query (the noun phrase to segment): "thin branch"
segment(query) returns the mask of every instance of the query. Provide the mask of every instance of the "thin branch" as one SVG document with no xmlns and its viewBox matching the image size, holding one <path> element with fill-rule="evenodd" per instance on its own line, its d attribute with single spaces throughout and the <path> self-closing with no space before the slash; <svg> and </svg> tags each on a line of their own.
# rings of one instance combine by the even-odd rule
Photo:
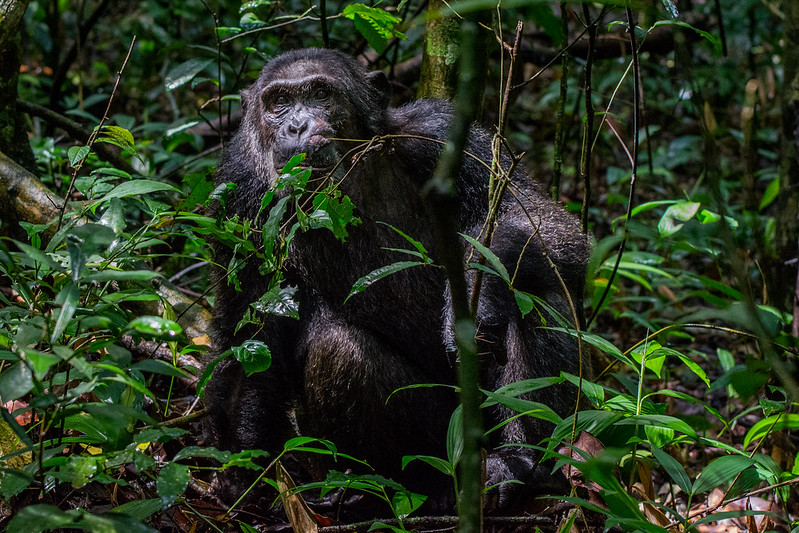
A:
<svg viewBox="0 0 799 533">
<path fill-rule="evenodd" d="M 87 145 L 90 149 L 94 145 L 95 141 L 105 122 L 108 118 L 108 114 L 122 76 L 122 73 L 129 59 L 136 40 L 135 34 L 132 39 L 126 56 L 117 74 L 113 89 L 109 98 L 107 106 L 99 124 L 94 130 L 87 141 Z M 64 197 L 65 201 L 61 207 L 58 219 L 57 229 L 61 227 L 68 199 L 74 189 L 74 184 L 80 169 L 88 156 L 88 153 L 74 166 L 69 185 L 66 193 Z"/>
<path fill-rule="evenodd" d="M 629 221 L 632 216 L 632 211 L 635 198 L 635 189 L 638 165 L 638 152 L 639 148 L 638 135 L 640 88 L 639 84 L 640 76 L 640 68 L 635 31 L 635 23 L 632 11 L 628 4 L 627 9 L 628 28 L 631 46 L 634 85 L 633 112 L 633 149 L 631 157 L 631 179 L 628 200 L 627 212 L 625 218 L 622 241 L 619 247 L 614 267 L 607 281 L 604 291 L 586 324 L 587 329 L 600 311 L 604 302 L 608 295 L 618 271 L 628 238 L 629 232 Z"/>
</svg>

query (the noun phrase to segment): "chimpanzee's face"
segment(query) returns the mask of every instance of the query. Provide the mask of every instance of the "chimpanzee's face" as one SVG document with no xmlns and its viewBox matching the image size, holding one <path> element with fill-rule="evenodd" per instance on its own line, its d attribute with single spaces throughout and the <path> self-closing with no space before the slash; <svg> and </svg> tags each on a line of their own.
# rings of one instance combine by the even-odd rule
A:
<svg viewBox="0 0 799 533">
<path fill-rule="evenodd" d="M 303 152 L 307 156 L 303 164 L 324 172 L 337 163 L 343 154 L 340 139 L 352 138 L 358 134 L 352 105 L 343 87 L 325 67 L 315 62 L 304 61 L 294 63 L 271 79 L 259 80 L 256 90 L 260 90 L 260 109 L 264 130 L 272 133 L 272 151 L 275 170 L 279 172 L 291 157 Z"/>
</svg>

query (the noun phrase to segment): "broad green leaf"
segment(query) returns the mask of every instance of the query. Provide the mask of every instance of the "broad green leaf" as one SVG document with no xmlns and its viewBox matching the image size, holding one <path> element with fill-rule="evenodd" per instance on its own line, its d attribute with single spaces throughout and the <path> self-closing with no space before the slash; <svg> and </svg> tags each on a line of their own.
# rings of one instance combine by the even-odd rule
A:
<svg viewBox="0 0 799 533">
<path fill-rule="evenodd" d="M 189 467 L 175 462 L 170 462 L 161 469 L 156 484 L 157 491 L 163 508 L 167 508 L 176 502 L 179 497 L 184 493 L 188 485 L 190 478 Z"/>
<path fill-rule="evenodd" d="M 795 413 L 783 413 L 770 416 L 754 424 L 747 433 L 743 445 L 745 451 L 753 442 L 762 438 L 768 433 L 786 430 L 786 429 L 793 430 L 799 429 L 799 414 Z"/>
<path fill-rule="evenodd" d="M 51 258 L 52 257 L 44 252 L 27 244 L 14 240 L 14 244 L 31 259 L 44 267 L 48 267 L 56 272 L 65 272 L 65 268 Z"/>
<path fill-rule="evenodd" d="M 651 425 L 647 425 L 643 427 L 647 439 L 653 447 L 662 447 L 674 441 L 675 433 L 674 429 Z"/>
<path fill-rule="evenodd" d="M 188 431 L 180 428 L 161 426 L 157 426 L 151 428 L 145 429 L 136 434 L 133 441 L 139 444 L 143 443 L 156 442 L 161 443 L 168 442 L 188 433 Z"/>
<path fill-rule="evenodd" d="M 382 53 L 385 49 L 388 39 L 392 37 L 404 38 L 404 35 L 394 28 L 400 21 L 397 17 L 381 9 L 367 6 L 363 4 L 349 4 L 344 8 L 343 15 L 353 21 L 357 30 L 362 34 L 367 41 L 378 53 Z"/>
<path fill-rule="evenodd" d="M 255 373 L 266 371 L 271 365 L 271 352 L 266 344 L 261 341 L 255 340 L 246 340 L 242 345 L 232 348 L 234 356 L 242 365 L 248 377 Z"/>
<path fill-rule="evenodd" d="M 61 361 L 60 357 L 51 353 L 47 353 L 27 348 L 22 348 L 19 350 L 23 353 L 33 369 L 36 379 L 40 380 L 44 379 L 46 374 L 51 367 Z"/>
<path fill-rule="evenodd" d="M 89 146 L 73 146 L 68 149 L 67 155 L 71 166 L 74 167 L 81 161 L 89 154 L 91 150 Z"/>
<path fill-rule="evenodd" d="M 706 466 L 698 476 L 692 490 L 692 494 L 700 494 L 721 486 L 734 479 L 737 474 L 746 469 L 754 465 L 755 461 L 744 455 L 729 455 L 717 458 Z"/>
<path fill-rule="evenodd" d="M 257 458 L 270 456 L 268 452 L 261 450 L 244 450 L 244 451 L 237 453 L 231 455 L 230 460 L 221 466 L 220 469 L 223 470 L 232 467 L 239 467 L 254 470 L 261 470 L 264 468 L 253 461 Z"/>
<path fill-rule="evenodd" d="M 701 204 L 697 202 L 692 202 L 684 201 L 671 205 L 662 216 L 658 224 L 658 231 L 662 237 L 667 237 L 679 231 L 685 222 L 693 218 L 697 213 Z"/>
<path fill-rule="evenodd" d="M 521 291 L 514 290 L 514 295 L 516 303 L 523 317 L 530 313 L 535 307 L 534 302 L 530 295 Z"/>
<path fill-rule="evenodd" d="M 127 329 L 146 337 L 164 340 L 176 338 L 183 332 L 182 328 L 178 323 L 156 316 L 140 316 L 128 323 Z"/>
<path fill-rule="evenodd" d="M 119 147 L 123 150 L 130 153 L 138 159 L 143 162 L 143 160 L 135 147 L 133 135 L 127 129 L 117 126 L 109 125 L 103 127 L 102 135 L 97 137 L 96 142 L 108 143 Z"/>
<path fill-rule="evenodd" d="M 5 366 L 0 374 L 0 398 L 5 402 L 17 399 L 31 391 L 34 387 L 33 374 L 29 366 L 19 361 L 9 366 Z"/>
<path fill-rule="evenodd" d="M 557 424 L 561 423 L 563 419 L 550 407 L 542 403 L 504 395 L 489 391 L 483 390 L 482 392 L 487 396 L 489 400 L 496 402 L 518 413 L 522 413 L 528 416 L 531 416 Z"/>
<path fill-rule="evenodd" d="M 408 464 L 414 460 L 419 460 L 431 466 L 442 473 L 450 476 L 454 475 L 455 470 L 451 464 L 446 460 L 438 457 L 418 455 L 412 455 L 402 457 L 402 468 L 404 469 Z"/>
<path fill-rule="evenodd" d="M 770 181 L 763 194 L 763 196 L 759 205 L 758 210 L 761 211 L 770 205 L 777 197 L 779 193 L 779 176 Z"/>
<path fill-rule="evenodd" d="M 294 298 L 298 288 L 291 286 L 283 287 L 276 285 L 251 305 L 255 310 L 261 313 L 279 316 L 291 317 L 297 320 L 300 318 L 298 304 Z"/>
<path fill-rule="evenodd" d="M 124 281 L 148 281 L 160 277 L 160 274 L 151 270 L 119 270 L 107 269 L 89 273 L 82 277 L 80 281 L 91 282 Z"/>
<path fill-rule="evenodd" d="M 133 500 L 113 508 L 109 512 L 111 513 L 122 514 L 138 521 L 143 521 L 162 508 L 161 501 L 155 497 L 151 499 L 137 500 Z"/>
<path fill-rule="evenodd" d="M 706 31 L 694 27 L 684 22 L 677 20 L 662 20 L 655 23 L 652 27 L 653 28 L 663 25 L 674 25 L 686 28 L 698 33 L 700 35 L 713 45 L 714 49 L 717 53 L 721 52 L 722 48 L 720 39 L 714 35 Z"/>
<path fill-rule="evenodd" d="M 189 82 L 214 61 L 213 59 L 193 58 L 171 69 L 167 74 L 165 79 L 165 83 L 167 90 L 173 90 Z"/>
<path fill-rule="evenodd" d="M 454 468 L 459 462 L 462 455 L 464 443 L 463 438 L 463 427 L 462 406 L 458 405 L 451 416 L 447 431 L 446 446 L 447 457 L 451 468 Z"/>
<path fill-rule="evenodd" d="M 168 183 L 147 179 L 133 179 L 119 184 L 101 198 L 97 199 L 92 202 L 92 208 L 104 202 L 106 202 L 114 198 L 121 198 L 138 195 L 146 195 L 155 192 L 164 191 L 181 192 L 176 188 Z"/>
<path fill-rule="evenodd" d="M 652 414 L 645 414 L 625 418 L 616 423 L 620 425 L 652 425 L 672 429 L 696 438 L 696 431 L 687 423 L 673 416 Z"/>
<path fill-rule="evenodd" d="M 106 226 L 112 229 L 116 235 L 120 235 L 127 226 L 127 222 L 124 210 L 124 205 L 120 199 L 116 198 L 109 201 L 107 209 L 103 214 L 99 222 L 101 225 Z"/>
<path fill-rule="evenodd" d="M 423 495 L 407 491 L 396 491 L 392 497 L 391 504 L 394 511 L 399 518 L 404 518 L 416 510 L 426 501 L 427 497 Z"/>
<path fill-rule="evenodd" d="M 687 356 L 681 353 L 671 350 L 690 370 L 706 384 L 706 386 L 710 387 L 710 382 L 708 377 L 706 373 L 703 368 Z"/>
<path fill-rule="evenodd" d="M 186 458 L 191 458 L 202 457 L 215 459 L 221 463 L 226 463 L 230 460 L 232 453 L 229 451 L 225 451 L 219 450 L 213 447 L 207 447 L 190 446 L 180 449 L 172 460 L 175 461 Z"/>
</svg>

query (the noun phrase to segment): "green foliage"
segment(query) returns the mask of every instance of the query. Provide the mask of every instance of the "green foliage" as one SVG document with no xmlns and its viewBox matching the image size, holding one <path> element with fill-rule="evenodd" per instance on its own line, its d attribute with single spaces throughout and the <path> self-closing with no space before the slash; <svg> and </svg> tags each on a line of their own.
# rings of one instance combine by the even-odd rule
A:
<svg viewBox="0 0 799 533">
<path fill-rule="evenodd" d="M 222 281 L 238 286 L 237 271 L 253 259 L 272 286 L 243 317 L 238 330 L 257 331 L 266 316 L 300 317 L 295 291 L 281 276 L 293 238 L 303 231 L 328 231 L 345 242 L 357 208 L 330 182 L 311 185 L 300 155 L 285 167 L 277 190 L 264 197 L 259 222 L 207 216 L 209 205 L 224 206 L 231 189 L 212 185 L 220 122 L 227 124 L 239 105 L 238 90 L 250 82 L 263 62 L 287 46 L 320 45 L 318 7 L 270 0 L 221 2 L 215 17 L 197 2 L 145 2 L 107 15 L 78 40 L 75 21 L 88 20 L 82 3 L 32 3 L 25 20 L 30 38 L 20 83 L 21 98 L 55 107 L 90 128 L 99 125 L 131 35 L 138 37 L 110 112 L 93 142 L 54 135 L 36 119 L 32 145 L 43 182 L 68 201 L 63 218 L 46 224 L 21 223 L 26 237 L 0 240 L 0 415 L 0 495 L 15 514 L 5 525 L 10 532 L 76 528 L 92 531 L 149 531 L 166 509 L 187 509 L 189 480 L 238 466 L 261 474 L 257 480 L 275 486 L 274 463 L 288 453 L 346 457 L 330 442 L 304 437 L 290 440 L 276 457 L 256 449 L 235 453 L 197 446 L 176 405 L 180 395 L 200 394 L 215 365 L 224 357 L 237 357 L 248 373 L 270 371 L 270 346 L 249 340 L 216 358 L 190 389 L 197 369 L 187 362 L 200 351 L 181 308 L 164 297 L 164 280 L 171 278 L 200 305 L 211 305 L 209 238 L 233 250 Z M 781 20 L 755 0 L 722 3 L 730 53 L 722 59 L 720 34 L 687 24 L 672 0 L 664 0 L 640 15 L 635 35 L 646 40 L 665 25 L 686 38 L 688 49 L 640 56 L 648 126 L 642 130 L 636 193 L 629 220 L 624 216 L 632 175 L 619 143 L 632 144 L 632 82 L 624 61 L 597 61 L 593 66 L 596 119 L 607 123 L 591 141 L 601 199 L 589 206 L 596 242 L 588 301 L 597 318 L 579 336 L 585 349 L 594 351 L 605 370 L 596 384 L 565 374 L 483 390 L 485 410 L 500 405 L 515 413 L 488 433 L 520 417 L 534 417 L 554 425 L 552 438 L 540 444 L 541 452 L 579 470 L 586 482 L 568 501 L 605 517 L 604 529 L 659 531 L 671 521 L 690 532 L 718 519 L 764 514 L 746 509 L 693 516 L 689 510 L 717 489 L 730 500 L 769 484 L 788 482 L 767 493 L 784 511 L 795 505 L 797 466 L 774 461 L 768 453 L 776 433 L 798 430 L 795 376 L 797 345 L 784 295 L 793 294 L 793 280 L 777 279 L 768 272 L 788 258 L 775 256 L 776 214 L 780 204 L 778 84 L 782 74 Z M 361 50 L 366 43 L 379 53 L 377 67 L 389 69 L 422 53 L 420 19 L 414 2 L 345 3 L 327 17 L 330 40 L 344 50 Z M 560 71 L 551 67 L 533 92 L 520 92 L 509 118 L 513 142 L 537 156 L 527 163 L 546 178 Z M 297 490 L 360 490 L 378 497 L 399 522 L 418 509 L 424 498 L 379 475 L 330 472 L 326 479 Z M 523 315 L 536 312 L 545 328 L 578 336 L 571 317 L 558 316 L 544 301 L 515 288 L 508 268 L 480 241 L 464 236 L 477 252 L 467 267 L 504 280 Z M 517 18 L 533 21 L 550 39 L 543 48 L 561 45 L 557 3 L 516 2 L 500 7 L 505 42 Z M 410 244 L 397 252 L 409 257 L 368 273 L 351 288 L 347 305 L 358 305 L 358 293 L 405 268 L 437 267 L 423 244 L 393 227 Z M 525 395 L 554 385 L 579 387 L 592 408 L 563 418 Z M 129 490 L 137 498 L 102 512 L 67 508 L 66 494 L 103 486 Z M 452 478 L 457 491 L 463 424 L 459 408 L 452 415 L 446 438 L 446 457 L 409 456 Z M 570 62 L 565 117 L 566 132 L 581 122 L 583 58 Z M 752 155 L 748 157 L 740 103 L 747 79 L 760 80 Z M 36 72 L 44 66 L 54 72 L 70 41 L 81 42 L 78 63 L 65 65 L 62 81 Z M 564 180 L 577 175 L 579 140 L 574 130 L 562 155 Z M 624 10 L 609 6 L 599 30 L 626 29 Z M 589 454 L 577 447 L 581 430 L 597 437 L 603 446 Z M 742 174 L 749 160 L 755 163 L 752 191 L 742 190 Z M 713 2 L 694 4 L 694 13 L 714 22 Z M 112 163 L 96 154 L 99 142 L 120 156 Z M 452 6 L 467 9 L 497 5 L 480 1 Z M 581 186 L 569 183 L 562 192 L 574 196 Z M 651 490 L 656 482 L 669 491 L 668 497 Z M 624 236 L 626 246 L 618 264 L 615 255 Z M 583 5 L 567 4 L 578 15 Z"/>
</svg>

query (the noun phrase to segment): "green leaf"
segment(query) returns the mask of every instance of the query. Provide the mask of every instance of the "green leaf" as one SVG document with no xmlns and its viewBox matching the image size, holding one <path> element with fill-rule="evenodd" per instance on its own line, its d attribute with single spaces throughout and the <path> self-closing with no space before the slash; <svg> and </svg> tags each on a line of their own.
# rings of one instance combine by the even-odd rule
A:
<svg viewBox="0 0 799 533">
<path fill-rule="evenodd" d="M 186 371 L 176 367 L 171 363 L 162 360 L 154 359 L 145 359 L 134 364 L 131 368 L 142 371 L 180 378 L 190 379 L 192 376 Z"/>
<path fill-rule="evenodd" d="M 431 466 L 442 473 L 449 476 L 453 476 L 455 472 L 454 467 L 446 460 L 438 457 L 419 455 L 412 455 L 402 457 L 402 468 L 404 469 L 408 464 L 414 460 L 419 460 Z"/>
<path fill-rule="evenodd" d="M 190 478 L 189 467 L 175 462 L 171 462 L 162 468 L 157 479 L 156 486 L 162 507 L 166 508 L 172 505 L 185 491 L 188 485 Z"/>
<path fill-rule="evenodd" d="M 61 309 L 58 313 L 58 317 L 51 333 L 50 342 L 53 344 L 57 343 L 69 322 L 73 317 L 78 307 L 79 293 L 78 287 L 74 282 L 70 282 L 56 297 L 54 302 L 61 305 Z"/>
<path fill-rule="evenodd" d="M 71 166 L 74 167 L 85 158 L 89 154 L 91 150 L 89 146 L 73 146 L 68 149 L 67 153 L 69 161 Z"/>
<path fill-rule="evenodd" d="M 655 23 L 652 27 L 653 29 L 658 26 L 665 25 L 674 25 L 689 29 L 699 34 L 700 35 L 713 45 L 714 49 L 717 53 L 720 53 L 722 49 L 721 42 L 719 38 L 712 34 L 703 30 L 696 28 L 684 22 L 677 20 L 662 20 Z"/>
<path fill-rule="evenodd" d="M 672 429 L 696 438 L 696 431 L 687 423 L 673 416 L 652 414 L 631 416 L 617 422 L 618 425 L 652 425 Z"/>
<path fill-rule="evenodd" d="M 528 314 L 535 308 L 535 304 L 533 300 L 530 295 L 522 291 L 514 290 L 514 295 L 516 303 L 523 317 L 524 317 Z"/>
<path fill-rule="evenodd" d="M 133 155 L 138 159 L 143 162 L 143 160 L 136 149 L 133 136 L 129 130 L 118 126 L 108 125 L 109 126 L 104 126 L 102 131 L 103 135 L 97 137 L 95 142 L 109 143 L 119 147 L 125 151 Z"/>
<path fill-rule="evenodd" d="M 153 498 L 152 499 L 134 500 L 118 506 L 110 510 L 110 513 L 122 514 L 138 521 L 142 521 L 158 511 L 162 508 L 160 499 Z"/>
<path fill-rule="evenodd" d="M 294 298 L 298 288 L 291 286 L 283 287 L 276 285 L 251 305 L 255 310 L 261 313 L 294 318 L 299 321 L 299 309 L 298 304 Z"/>
<path fill-rule="evenodd" d="M 657 447 L 653 446 L 651 450 L 656 459 L 677 485 L 687 494 L 692 494 L 692 484 L 685 470 L 679 462 L 670 455 Z"/>
<path fill-rule="evenodd" d="M 158 426 L 146 429 L 145 429 L 136 434 L 133 441 L 139 444 L 144 443 L 156 442 L 161 443 L 168 442 L 184 435 L 188 433 L 188 431 L 180 428 Z"/>
<path fill-rule="evenodd" d="M 165 83 L 167 90 L 173 90 L 189 82 L 214 61 L 213 59 L 193 58 L 171 69 L 166 76 Z"/>
<path fill-rule="evenodd" d="M 408 491 L 396 491 L 392 497 L 391 504 L 395 514 L 400 518 L 404 518 L 416 510 L 426 501 L 427 497 L 423 495 Z"/>
<path fill-rule="evenodd" d="M 700 203 L 684 201 L 672 205 L 668 208 L 661 218 L 658 224 L 658 230 L 661 237 L 667 237 L 679 231 L 685 222 L 693 218 L 697 213 L 701 205 Z"/>
<path fill-rule="evenodd" d="M 51 367 L 61 361 L 61 358 L 56 355 L 26 348 L 20 348 L 21 352 L 23 353 L 33 369 L 36 379 L 43 380 L 47 372 Z"/>
<path fill-rule="evenodd" d="M 114 198 L 122 198 L 137 195 L 144 195 L 160 191 L 164 191 L 181 192 L 177 188 L 167 183 L 148 179 L 133 179 L 122 183 L 118 185 L 102 197 L 92 202 L 91 207 L 93 208 L 100 204 L 108 201 Z"/>
<path fill-rule="evenodd" d="M 563 419 L 550 407 L 542 403 L 523 399 L 496 393 L 491 391 L 483 390 L 482 392 L 491 400 L 504 406 L 518 413 L 522 413 L 528 416 L 531 416 L 557 424 L 561 423 Z"/>
<path fill-rule="evenodd" d="M 107 269 L 90 273 L 82 277 L 80 281 L 91 282 L 124 281 L 148 281 L 162 276 L 160 274 L 151 270 L 117 270 Z"/>
<path fill-rule="evenodd" d="M 187 458 L 193 458 L 200 457 L 211 458 L 216 460 L 223 464 L 229 462 L 232 454 L 230 451 L 225 451 L 219 450 L 213 447 L 204 447 L 191 446 L 180 449 L 172 460 L 176 461 Z"/>
<path fill-rule="evenodd" d="M 255 463 L 253 460 L 262 457 L 270 456 L 268 452 L 261 450 L 244 450 L 244 451 L 237 453 L 231 455 L 230 460 L 221 466 L 220 469 L 223 470 L 232 467 L 240 467 L 252 470 L 263 470 L 263 467 Z"/>
<path fill-rule="evenodd" d="M 474 246 L 477 251 L 485 257 L 487 261 L 491 264 L 496 272 L 506 283 L 510 284 L 510 277 L 505 267 L 497 256 L 488 248 L 476 239 L 466 234 L 461 234 L 461 236 Z"/>
<path fill-rule="evenodd" d="M 729 482 L 740 472 L 754 465 L 755 461 L 744 455 L 730 455 L 717 458 L 705 467 L 703 471 L 699 474 L 690 494 L 699 494 L 713 489 Z"/>
<path fill-rule="evenodd" d="M 426 262 L 410 261 L 402 261 L 378 268 L 358 279 L 354 284 L 350 292 L 343 302 L 345 303 L 354 295 L 362 292 L 372 284 L 381 279 L 395 273 L 408 268 L 416 266 L 423 266 L 427 264 Z"/>
<path fill-rule="evenodd" d="M 459 462 L 462 455 L 464 445 L 463 434 L 463 427 L 462 408 L 459 404 L 451 416 L 447 431 L 446 444 L 446 451 L 449 465 L 452 470 Z"/>
<path fill-rule="evenodd" d="M 31 391 L 34 387 L 33 374 L 29 366 L 19 361 L 9 367 L 5 367 L 0 374 L 0 398 L 5 402 L 17 399 Z"/>
<path fill-rule="evenodd" d="M 271 365 L 271 352 L 266 344 L 257 340 L 246 340 L 241 346 L 233 347 L 232 350 L 235 358 L 242 364 L 247 376 L 260 372 L 266 371 Z"/>
<path fill-rule="evenodd" d="M 747 449 L 752 442 L 760 439 L 770 432 L 782 431 L 788 429 L 799 429 L 799 414 L 795 413 L 783 413 L 770 416 L 754 424 L 747 433 L 743 445 L 743 450 Z"/>
<path fill-rule="evenodd" d="M 759 205 L 758 210 L 761 211 L 770 205 L 776 199 L 779 194 L 779 176 L 770 181 L 763 194 L 763 196 Z"/>
<path fill-rule="evenodd" d="M 127 225 L 124 209 L 124 205 L 120 199 L 116 198 L 110 200 L 107 208 L 100 219 L 99 223 L 112 229 L 116 235 L 120 235 L 123 232 Z"/>
<path fill-rule="evenodd" d="M 33 533 L 62 529 L 77 529 L 97 533 L 155 533 L 155 530 L 133 520 L 130 516 L 117 513 L 107 513 L 103 515 L 93 515 L 82 509 L 73 509 L 64 511 L 54 506 L 41 504 L 27 506 L 19 511 L 7 525 L 6 531 Z"/>
<path fill-rule="evenodd" d="M 180 335 L 183 331 L 181 326 L 177 323 L 157 316 L 140 316 L 128 323 L 127 329 L 132 332 L 146 337 L 164 340 L 173 339 Z"/>
<path fill-rule="evenodd" d="M 356 28 L 373 48 L 379 53 L 384 52 L 388 38 L 395 37 L 404 38 L 404 35 L 395 29 L 394 26 L 401 22 L 397 17 L 381 9 L 367 6 L 363 4 L 349 4 L 344 8 L 343 15 L 353 21 Z"/>
</svg>

